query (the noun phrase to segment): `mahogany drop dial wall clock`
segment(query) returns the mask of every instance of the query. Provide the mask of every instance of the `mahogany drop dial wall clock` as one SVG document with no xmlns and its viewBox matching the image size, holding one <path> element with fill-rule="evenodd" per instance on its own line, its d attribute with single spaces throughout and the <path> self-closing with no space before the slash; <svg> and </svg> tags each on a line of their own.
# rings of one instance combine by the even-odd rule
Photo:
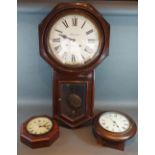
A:
<svg viewBox="0 0 155 155">
<path fill-rule="evenodd" d="M 84 124 L 91 120 L 94 116 L 93 112 L 94 98 L 94 70 L 97 65 L 108 55 L 109 41 L 110 26 L 103 17 L 99 13 L 95 8 L 88 4 L 84 3 L 60 3 L 53 9 L 41 23 L 39 26 L 39 30 L 40 52 L 41 56 L 50 64 L 54 71 L 53 80 L 53 107 L 54 117 L 61 122 L 66 125 L 73 128 Z"/>
<path fill-rule="evenodd" d="M 135 123 L 130 117 L 125 114 L 119 112 L 113 111 L 107 111 L 99 114 L 96 117 L 93 122 L 93 132 L 98 141 L 103 145 L 106 146 L 121 150 L 124 150 L 124 145 L 125 141 L 131 138 L 136 134 L 137 128 L 136 124 Z"/>
</svg>

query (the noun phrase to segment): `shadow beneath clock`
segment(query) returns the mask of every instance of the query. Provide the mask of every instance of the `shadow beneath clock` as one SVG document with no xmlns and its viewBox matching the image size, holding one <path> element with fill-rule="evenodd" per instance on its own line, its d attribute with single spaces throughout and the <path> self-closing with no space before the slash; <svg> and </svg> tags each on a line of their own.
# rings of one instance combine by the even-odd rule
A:
<svg viewBox="0 0 155 155">
<path fill-rule="evenodd" d="M 100 144 L 99 146 L 93 134 L 92 129 L 92 121 L 90 121 L 90 122 L 83 126 L 81 126 L 77 128 L 73 129 L 66 127 L 63 125 L 64 128 L 68 128 L 68 130 L 72 130 L 72 135 L 73 133 L 75 137 L 76 135 L 76 140 L 78 137 L 79 141 L 82 141 L 83 143 L 95 146 L 95 147 L 98 146 L 100 147 Z M 94 116 L 100 112 L 98 110 L 96 111 Z"/>
<path fill-rule="evenodd" d="M 125 145 L 126 149 L 130 150 L 132 148 L 138 148 L 138 141 L 137 143 L 138 139 L 138 134 L 136 132 L 136 135 L 132 138 L 125 142 Z M 137 145 L 136 147 L 133 147 L 134 144 L 134 146 Z M 134 150 L 133 149 L 133 151 L 134 151 Z"/>
<path fill-rule="evenodd" d="M 90 124 L 89 126 L 81 127 L 83 128 L 74 129 L 73 132 L 77 137 L 85 143 L 96 146 L 97 144 L 96 140 L 92 132 L 92 127 Z"/>
</svg>

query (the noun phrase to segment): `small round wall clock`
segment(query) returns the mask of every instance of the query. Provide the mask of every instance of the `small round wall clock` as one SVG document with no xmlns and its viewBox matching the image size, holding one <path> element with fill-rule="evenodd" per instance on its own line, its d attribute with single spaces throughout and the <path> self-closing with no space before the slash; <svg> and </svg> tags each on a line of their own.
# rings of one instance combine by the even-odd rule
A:
<svg viewBox="0 0 155 155">
<path fill-rule="evenodd" d="M 131 138 L 136 134 L 137 128 L 136 124 L 135 123 L 130 117 L 125 114 L 119 112 L 113 111 L 105 111 L 107 112 L 103 112 L 96 116 L 96 117 L 93 122 L 93 132 L 98 141 L 103 145 L 106 146 L 121 150 L 124 150 L 124 145 L 125 141 Z"/>
<path fill-rule="evenodd" d="M 94 69 L 105 59 L 109 52 L 109 46 L 110 26 L 100 13 L 92 6 L 86 3 L 59 3 L 45 18 L 39 25 L 39 35 L 40 55 L 44 58 L 46 62 L 50 64 L 54 71 L 53 74 L 53 110 L 54 118 L 60 122 L 72 128 L 78 127 L 90 121 L 94 118 L 94 113 L 93 109 L 94 105 Z"/>
<path fill-rule="evenodd" d="M 58 138 L 59 134 L 59 128 L 57 122 L 48 116 L 42 115 L 44 116 L 35 116 L 30 118 L 22 124 L 20 134 L 20 138 L 21 142 L 22 142 L 27 145 L 31 147 L 32 148 L 36 148 L 45 147 L 50 145 Z"/>
</svg>

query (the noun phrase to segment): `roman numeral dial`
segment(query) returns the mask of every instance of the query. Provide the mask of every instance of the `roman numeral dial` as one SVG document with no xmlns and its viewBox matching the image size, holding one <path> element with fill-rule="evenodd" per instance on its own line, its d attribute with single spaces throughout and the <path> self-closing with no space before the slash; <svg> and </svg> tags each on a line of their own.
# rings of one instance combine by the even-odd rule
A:
<svg viewBox="0 0 155 155">
<path fill-rule="evenodd" d="M 36 117 L 29 121 L 26 127 L 27 131 L 32 134 L 35 135 L 41 135 L 46 133 L 50 131 L 53 125 L 52 121 L 48 118 L 46 117 Z"/>
<path fill-rule="evenodd" d="M 69 14 L 67 15 L 62 15 L 53 25 L 50 30 L 49 37 L 49 44 L 48 50 L 49 48 L 49 52 L 56 60 L 65 65 L 79 65 L 84 65 L 89 62 L 93 61 L 98 51 L 99 45 L 99 34 L 96 26 L 92 20 L 86 16 L 85 16 L 78 14 Z"/>
<path fill-rule="evenodd" d="M 119 133 L 124 132 L 129 129 L 130 126 L 130 122 L 127 117 L 119 113 L 115 112 L 106 112 L 104 113 L 100 116 L 99 121 L 100 125 L 105 129 L 109 131 Z"/>
</svg>

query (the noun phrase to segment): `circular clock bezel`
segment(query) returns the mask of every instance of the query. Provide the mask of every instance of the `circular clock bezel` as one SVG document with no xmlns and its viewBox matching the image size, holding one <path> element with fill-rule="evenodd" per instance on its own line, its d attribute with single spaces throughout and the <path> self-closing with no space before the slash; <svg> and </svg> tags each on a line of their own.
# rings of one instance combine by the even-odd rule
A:
<svg viewBox="0 0 155 155">
<path fill-rule="evenodd" d="M 39 136 L 47 134 L 50 132 L 51 132 L 52 128 L 53 130 L 54 123 L 52 119 L 48 116 L 35 116 L 33 117 L 28 120 L 27 120 L 25 128 L 27 133 L 32 135 L 35 136 Z M 46 132 L 47 133 L 37 134 L 33 134 L 28 131 L 27 127 L 30 122 L 31 121 L 37 118 L 46 118 L 50 120 L 52 124 L 52 125 L 51 129 Z"/>
<path fill-rule="evenodd" d="M 136 124 L 135 123 L 132 118 L 128 116 L 128 115 L 121 112 L 115 111 L 105 111 L 100 113 L 95 117 L 95 118 L 93 122 L 93 132 L 101 138 L 106 139 L 104 140 L 112 141 L 116 142 L 125 141 L 131 138 L 136 134 L 137 128 Z M 115 132 L 109 131 L 105 129 L 100 125 L 99 120 L 100 116 L 104 113 L 106 113 L 107 112 L 113 112 L 118 113 L 124 116 L 128 119 L 130 123 L 130 127 L 125 131 L 121 132 Z"/>
<path fill-rule="evenodd" d="M 120 112 L 118 113 L 119 112 L 109 111 L 107 112 L 102 113 L 98 119 L 100 126 L 106 130 L 113 133 L 122 133 L 126 132 L 130 129 L 131 125 L 130 120 L 128 119 L 129 118 L 124 115 L 120 114 Z M 108 113 L 110 113 L 112 115 L 113 114 L 117 114 L 123 116 L 128 122 L 129 123 L 128 128 L 123 131 L 111 131 L 109 128 L 109 130 L 102 126 L 102 122 L 101 124 L 102 120 L 101 117 L 106 117 L 104 116 Z M 111 117 L 111 119 L 112 119 L 112 118 Z"/>
<path fill-rule="evenodd" d="M 45 42 L 44 42 L 46 50 L 49 53 L 47 53 L 52 60 L 52 61 L 56 61 L 56 63 L 57 63 L 63 67 L 68 68 L 73 68 L 73 69 L 86 67 L 90 65 L 95 61 L 100 54 L 100 52 L 99 52 L 104 44 L 105 43 L 104 40 L 105 40 L 104 37 L 104 32 L 103 32 L 101 27 L 100 25 L 90 13 L 85 11 L 81 9 L 73 9 L 73 8 L 68 10 L 64 10 L 61 12 L 58 13 L 60 14 L 56 14 L 53 20 L 49 23 L 45 32 Z M 95 52 L 95 54 L 93 58 L 85 64 L 74 64 L 76 65 L 68 64 L 63 64 L 58 60 L 54 54 L 53 55 L 53 56 L 50 54 L 49 49 L 49 35 L 52 28 L 57 21 L 61 18 L 66 16 L 68 15 L 79 15 L 84 16 L 92 22 L 95 26 L 97 30 L 99 37 L 99 44 L 97 52 Z M 54 53 L 51 48 L 52 54 L 53 52 Z"/>
<path fill-rule="evenodd" d="M 88 4 L 82 3 L 61 3 L 56 6 L 42 22 L 39 26 L 40 52 L 41 56 L 56 70 L 73 73 L 86 72 L 93 70 L 108 54 L 109 40 L 109 36 L 110 26 L 96 10 L 95 8 Z M 100 45 L 98 53 L 94 60 L 87 64 L 82 66 L 75 66 L 65 65 L 55 59 L 49 54 L 48 49 L 47 41 L 49 32 L 51 28 L 55 21 L 56 21 L 60 18 L 62 14 L 74 14 L 74 13 L 78 14 L 82 14 L 91 18 L 97 27 L 99 32 L 101 33 L 100 36 Z"/>
</svg>

